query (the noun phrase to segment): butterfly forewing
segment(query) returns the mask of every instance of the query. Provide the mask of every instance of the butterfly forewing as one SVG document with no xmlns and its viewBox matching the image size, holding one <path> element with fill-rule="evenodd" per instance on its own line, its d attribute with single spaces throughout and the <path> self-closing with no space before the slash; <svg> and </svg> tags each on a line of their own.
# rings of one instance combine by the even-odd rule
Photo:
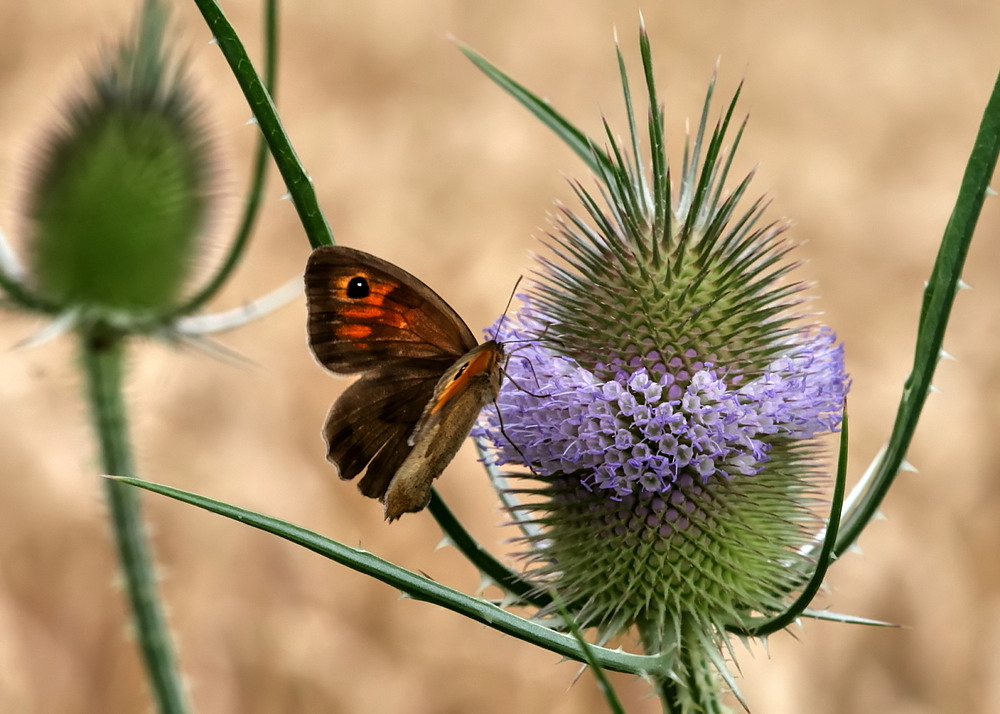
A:
<svg viewBox="0 0 1000 714">
<path fill-rule="evenodd" d="M 378 367 L 418 360 L 442 361 L 439 374 L 462 355 L 477 346 L 478 342 L 464 323 L 445 301 L 413 276 L 392 264 L 360 251 L 340 246 L 315 249 L 309 259 L 305 273 L 309 343 L 317 359 L 330 370 L 339 373 L 363 372 Z"/>
<path fill-rule="evenodd" d="M 448 416 L 452 404 L 463 395 L 471 391 L 482 395 L 479 410 L 487 403 L 495 399 L 499 391 L 502 374 L 500 364 L 504 354 L 503 345 L 491 340 L 478 346 L 464 355 L 446 370 L 438 381 L 408 441 L 411 446 L 439 421 Z"/>
</svg>

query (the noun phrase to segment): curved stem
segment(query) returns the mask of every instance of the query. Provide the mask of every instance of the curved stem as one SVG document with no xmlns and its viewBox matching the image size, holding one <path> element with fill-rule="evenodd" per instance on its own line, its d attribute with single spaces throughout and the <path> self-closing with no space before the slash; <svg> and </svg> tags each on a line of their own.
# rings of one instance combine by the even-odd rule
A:
<svg viewBox="0 0 1000 714">
<path fill-rule="evenodd" d="M 848 416 L 845 408 L 842 414 L 840 443 L 837 474 L 831 500 L 830 511 L 819 555 L 816 560 L 815 569 L 799 595 L 783 612 L 771 618 L 761 618 L 743 624 L 739 627 L 726 628 L 731 632 L 746 636 L 763 637 L 778 631 L 792 624 L 798 617 L 804 613 L 823 584 L 828 569 L 835 559 L 832 554 L 837 540 L 844 499 L 848 453 L 849 431 Z"/>
<path fill-rule="evenodd" d="M 176 314 L 190 314 L 202 307 L 221 287 L 227 280 L 239 262 L 248 243 L 259 212 L 268 161 L 268 146 L 262 132 L 257 140 L 249 190 L 245 203 L 241 222 L 226 259 L 210 281 L 178 310 Z M 265 4 L 264 37 L 264 85 L 273 98 L 275 92 L 278 48 L 278 25 L 277 0 L 268 0 Z"/>
<path fill-rule="evenodd" d="M 197 5 L 239 84 L 269 146 L 277 167 L 285 182 L 312 248 L 333 244 L 333 234 L 320 208 L 312 182 L 293 148 L 281 122 L 271 96 L 254 68 L 240 39 L 216 0 L 194 0 Z"/>
<path fill-rule="evenodd" d="M 131 605 L 136 635 L 160 714 L 183 714 L 187 707 L 165 620 L 156 589 L 154 567 L 144 531 L 138 491 L 110 479 L 103 479 L 113 532 L 125 581 L 125 589 Z M 127 416 L 122 392 L 124 347 L 123 337 L 96 327 L 82 334 L 82 358 L 92 416 L 99 440 L 103 470 L 110 474 L 133 476 L 135 472 L 128 434 Z"/>
<path fill-rule="evenodd" d="M 10 307 L 31 310 L 51 314 L 58 314 L 63 308 L 49 301 L 38 295 L 23 282 L 24 270 L 13 251 L 4 234 L 0 231 L 0 290 L 6 292 L 10 299 Z"/>
</svg>

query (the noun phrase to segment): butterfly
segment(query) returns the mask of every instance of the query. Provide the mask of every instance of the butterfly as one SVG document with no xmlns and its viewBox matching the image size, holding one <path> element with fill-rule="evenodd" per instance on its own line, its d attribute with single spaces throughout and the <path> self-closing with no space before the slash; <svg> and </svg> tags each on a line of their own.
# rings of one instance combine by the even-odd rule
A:
<svg viewBox="0 0 1000 714">
<path fill-rule="evenodd" d="M 341 479 L 348 480 L 365 471 L 357 486 L 364 495 L 382 501 L 385 519 L 391 522 L 405 513 L 421 511 L 430 501 L 432 483 L 454 457 L 483 407 L 497 397 L 502 379 L 503 345 L 493 339 L 480 344 L 464 321 L 440 296 L 413 275 L 386 261 L 362 251 L 342 246 L 323 246 L 311 253 L 305 271 L 308 343 L 318 362 L 333 373 L 362 375 L 331 406 L 323 431 L 328 449 L 327 459 L 337 467 Z"/>
</svg>

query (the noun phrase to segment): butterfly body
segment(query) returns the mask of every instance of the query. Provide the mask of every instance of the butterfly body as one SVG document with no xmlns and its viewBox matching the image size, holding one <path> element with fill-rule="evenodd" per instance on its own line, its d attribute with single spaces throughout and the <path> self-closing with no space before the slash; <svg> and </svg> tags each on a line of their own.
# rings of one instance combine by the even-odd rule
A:
<svg viewBox="0 0 1000 714">
<path fill-rule="evenodd" d="M 310 256 L 305 273 L 309 343 L 318 361 L 335 374 L 362 374 L 332 405 L 324 429 L 329 461 L 336 466 L 342 479 L 352 479 L 364 471 L 358 487 L 364 495 L 381 500 L 388 521 L 426 507 L 433 482 L 453 458 L 484 405 L 496 398 L 502 378 L 503 345 L 491 340 L 480 345 L 467 326 L 447 303 L 418 279 L 394 265 L 362 251 L 339 246 L 319 248 Z"/>
</svg>

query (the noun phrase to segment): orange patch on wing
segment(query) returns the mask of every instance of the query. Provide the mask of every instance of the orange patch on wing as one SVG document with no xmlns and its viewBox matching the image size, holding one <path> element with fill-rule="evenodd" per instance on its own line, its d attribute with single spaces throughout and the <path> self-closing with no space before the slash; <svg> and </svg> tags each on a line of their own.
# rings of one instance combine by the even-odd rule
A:
<svg viewBox="0 0 1000 714">
<path fill-rule="evenodd" d="M 347 324 L 340 326 L 337 330 L 337 337 L 341 339 L 350 340 L 360 340 L 370 337 L 373 331 L 369 326 L 360 324 Z"/>
<path fill-rule="evenodd" d="M 377 320 L 383 316 L 385 312 L 380 306 L 372 305 L 365 305 L 354 305 L 341 310 L 341 315 L 346 318 L 361 320 Z"/>
<path fill-rule="evenodd" d="M 483 350 L 467 363 L 464 370 L 453 380 L 441 394 L 431 410 L 431 413 L 435 413 L 444 407 L 452 398 L 463 390 L 470 379 L 490 369 L 496 360 L 496 350 Z"/>
<path fill-rule="evenodd" d="M 379 325 L 385 325 L 397 328 L 405 328 L 410 325 L 405 316 L 397 312 L 385 309 L 379 305 L 369 305 L 359 304 L 344 308 L 341 312 L 341 316 L 348 319 L 370 322 Z"/>
</svg>

